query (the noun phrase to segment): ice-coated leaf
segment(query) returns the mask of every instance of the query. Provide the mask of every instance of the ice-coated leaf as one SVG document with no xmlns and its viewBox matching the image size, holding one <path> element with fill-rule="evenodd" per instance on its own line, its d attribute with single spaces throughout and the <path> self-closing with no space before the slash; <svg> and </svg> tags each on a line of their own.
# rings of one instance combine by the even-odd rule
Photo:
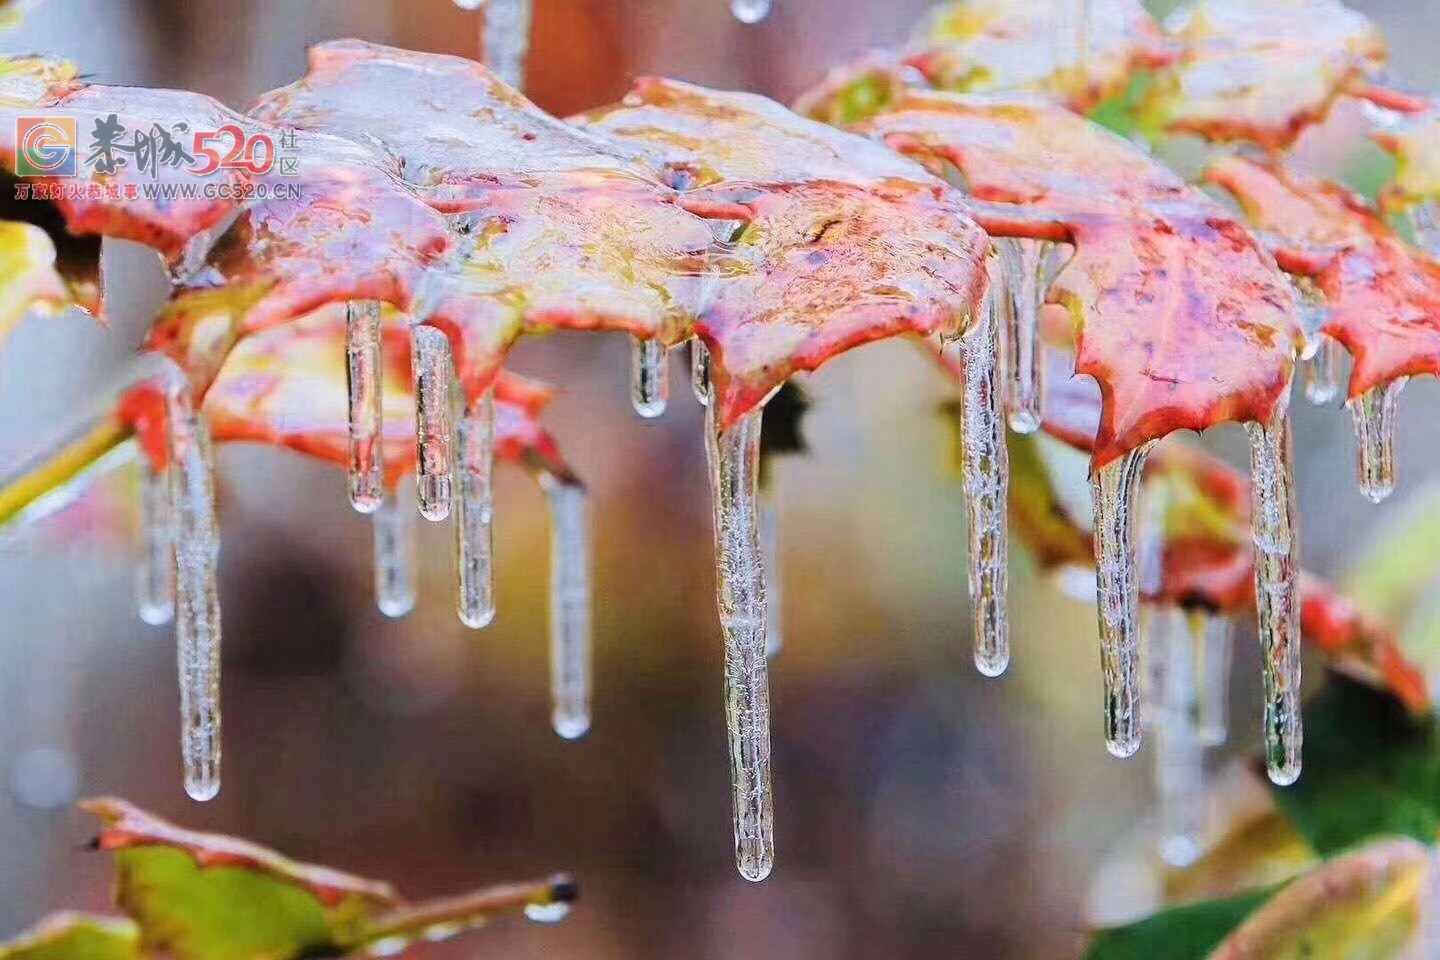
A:
<svg viewBox="0 0 1440 960">
<path fill-rule="evenodd" d="M 253 843 L 221 835 L 194 832 L 169 824 L 120 799 L 97 799 L 83 805 L 104 823 L 95 846 L 115 854 L 117 869 L 116 904 L 139 925 L 141 950 L 184 960 L 287 960 L 349 953 L 369 947 L 391 953 L 421 939 L 440 939 L 480 925 L 497 913 L 542 909 L 575 900 L 575 884 L 565 877 L 481 891 L 448 900 L 418 905 L 405 904 L 389 885 L 348 875 L 328 868 L 297 863 Z"/>
<path fill-rule="evenodd" d="M 1175 36 L 1181 50 L 1177 62 L 1158 74 L 1142 109 L 1156 125 L 1172 131 L 1197 134 L 1211 140 L 1245 140 L 1276 151 L 1288 148 L 1306 127 L 1326 117 L 1337 98 L 1362 85 L 1380 69 L 1386 57 L 1384 38 L 1366 17 L 1335 0 L 1202 0 L 1186 9 Z"/>
<path fill-rule="evenodd" d="M 136 960 L 139 956 L 137 927 L 129 920 L 67 912 L 51 914 L 30 930 L 0 945 L 0 960 Z"/>
<path fill-rule="evenodd" d="M 890 111 L 859 127 L 940 170 L 956 170 L 974 199 L 973 216 L 992 235 L 1057 240 L 1075 245 L 1075 255 L 1053 285 L 1051 299 L 1068 305 L 1076 324 L 1078 350 L 1077 371 L 1097 379 L 1104 403 L 1092 462 L 1098 468 L 1145 443 L 1179 429 L 1201 430 L 1225 421 L 1270 422 L 1288 386 L 1302 336 L 1289 286 L 1274 260 L 1234 217 L 1127 141 L 1059 107 L 1033 102 L 911 92 Z"/>
<path fill-rule="evenodd" d="M 746 220 L 743 230 L 718 247 L 694 329 L 709 348 L 722 428 L 733 424 L 797 371 L 812 370 L 842 351 L 885 336 L 962 330 L 984 291 L 984 236 L 967 215 L 958 196 L 915 164 L 876 144 L 803 118 L 766 99 L 750 94 L 721 93 L 673 81 L 645 79 L 617 106 L 592 112 L 581 121 L 591 128 L 645 145 L 663 157 L 669 182 L 683 192 L 680 203 L 715 220 Z"/>
<path fill-rule="evenodd" d="M 1279 165 L 1230 156 L 1209 167 L 1207 178 L 1237 196 L 1250 220 L 1269 237 L 1283 266 L 1296 273 L 1314 278 L 1330 312 L 1321 330 L 1343 344 L 1354 358 L 1348 396 L 1353 399 L 1402 377 L 1440 373 L 1440 264 L 1399 238 L 1380 214 L 1344 187 L 1303 175 Z"/>
</svg>

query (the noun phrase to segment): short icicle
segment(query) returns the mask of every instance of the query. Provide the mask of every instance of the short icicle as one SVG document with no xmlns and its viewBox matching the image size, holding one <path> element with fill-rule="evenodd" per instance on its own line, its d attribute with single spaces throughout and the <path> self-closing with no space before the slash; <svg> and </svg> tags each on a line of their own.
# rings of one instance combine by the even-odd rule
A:
<svg viewBox="0 0 1440 960">
<path fill-rule="evenodd" d="M 1164 861 L 1175 866 L 1188 866 L 1199 855 L 1203 820 L 1201 798 L 1204 776 L 1204 749 L 1197 732 L 1196 707 L 1196 681 L 1188 615 L 1183 609 L 1166 606 L 1149 610 L 1146 653 L 1150 682 L 1147 712 L 1153 740 L 1152 748 L 1160 827 L 1159 850 Z"/>
<path fill-rule="evenodd" d="M 1289 785 L 1299 778 L 1301 768 L 1302 724 L 1300 708 L 1301 665 L 1297 577 L 1298 537 L 1295 528 L 1291 430 L 1287 413 L 1282 406 L 1271 424 L 1248 423 L 1251 444 L 1252 536 L 1256 549 L 1255 571 L 1258 625 L 1263 659 L 1264 713 L 1264 745 L 1268 776 L 1277 785 Z"/>
<path fill-rule="evenodd" d="M 421 324 L 412 327 L 412 368 L 415 384 L 417 447 L 417 497 L 421 514 L 430 521 L 444 520 L 450 513 L 452 494 L 453 426 L 452 397 L 454 370 L 449 343 L 444 333 L 433 327 Z"/>
<path fill-rule="evenodd" d="M 1049 241 L 1001 238 L 993 241 L 1000 258 L 1001 326 L 1000 355 L 1002 359 L 1006 415 L 1011 429 L 1020 434 L 1031 434 L 1040 428 L 1043 408 L 1043 359 L 1039 325 L 1040 314 L 1051 285 L 1063 262 L 1058 255 L 1059 246 Z"/>
<path fill-rule="evenodd" d="M 1002 675 L 1010 661 L 1007 602 L 1008 586 L 1008 532 L 1007 527 L 1008 451 L 1005 438 L 997 359 L 1000 320 L 1006 314 L 999 275 L 1003 270 L 999 257 L 990 257 L 991 288 L 980 311 L 980 322 L 957 343 L 965 379 L 960 412 L 962 477 L 969 527 L 969 559 L 968 586 L 972 609 L 973 653 L 977 669 L 988 678 Z"/>
<path fill-rule="evenodd" d="M 390 618 L 403 617 L 412 611 L 416 603 L 418 550 L 415 512 L 397 491 L 395 495 L 384 499 L 372 517 L 374 544 L 374 571 L 376 600 L 381 613 Z"/>
<path fill-rule="evenodd" d="M 1091 488 L 1095 519 L 1095 544 L 1102 675 L 1104 686 L 1104 723 L 1107 748 L 1117 758 L 1131 757 L 1140 747 L 1139 635 L 1137 627 L 1138 582 L 1134 528 L 1137 493 L 1152 443 L 1138 447 L 1092 473 Z"/>
<path fill-rule="evenodd" d="M 458 439 L 455 511 L 457 572 L 457 612 L 462 623 L 473 629 L 484 628 L 492 622 L 496 613 L 493 579 L 493 478 L 495 419 L 493 393 L 488 390 L 467 407 L 462 397 L 457 402 Z"/>
<path fill-rule="evenodd" d="M 483 57 L 485 65 L 503 81 L 518 90 L 524 87 L 525 60 L 529 49 L 532 15 L 532 0 L 487 0 L 483 5 L 486 9 L 483 42 Z"/>
<path fill-rule="evenodd" d="M 592 654 L 591 609 L 592 605 L 590 537 L 588 495 L 584 486 L 574 479 L 545 472 L 539 479 L 549 502 L 551 542 L 550 569 L 550 666 L 553 730 L 564 739 L 575 740 L 586 734 L 591 726 L 591 668 Z"/>
<path fill-rule="evenodd" d="M 733 800 L 735 849 L 739 871 L 746 880 L 761 881 L 769 875 L 774 863 L 773 800 L 771 792 L 769 695 L 766 650 L 767 613 L 764 572 L 759 533 L 758 482 L 762 411 L 751 411 L 723 433 L 717 428 L 716 401 L 712 395 L 707 418 L 707 434 L 712 476 L 717 554 L 717 601 L 725 639 L 725 698 Z"/>
<path fill-rule="evenodd" d="M 353 301 L 347 304 L 347 365 L 349 430 L 348 475 L 349 498 L 353 507 L 361 513 L 373 513 L 379 506 L 384 496 L 381 305 L 374 301 Z"/>
<path fill-rule="evenodd" d="M 773 6 L 773 0 L 730 0 L 730 6 L 733 17 L 743 23 L 749 25 L 753 25 L 763 22 L 771 14 Z"/>
<path fill-rule="evenodd" d="M 1318 406 L 1329 404 L 1338 396 L 1340 388 L 1340 348 L 1338 343 L 1328 336 L 1323 336 L 1314 353 L 1304 361 L 1303 374 L 1304 391 L 1308 402 Z"/>
<path fill-rule="evenodd" d="M 762 481 L 759 491 L 759 532 L 761 552 L 766 578 L 767 623 L 766 646 L 766 657 L 775 657 L 783 649 L 782 617 L 783 600 L 780 553 L 779 510 L 774 480 L 770 478 L 769 482 Z"/>
<path fill-rule="evenodd" d="M 1196 611 L 1189 615 L 1192 642 L 1195 652 L 1197 683 L 1197 732 L 1203 747 L 1221 747 L 1228 738 L 1229 690 L 1234 641 L 1234 620 L 1228 616 Z"/>
<path fill-rule="evenodd" d="M 631 374 L 632 402 L 636 414 L 647 419 L 654 419 L 663 415 L 667 407 L 669 387 L 668 378 L 668 351 L 664 343 L 656 338 L 641 338 L 635 337 L 633 343 Z"/>
<path fill-rule="evenodd" d="M 175 569 L 174 536 L 171 518 L 169 479 L 168 471 L 157 471 L 148 457 L 142 453 L 139 459 L 140 483 L 139 522 L 142 545 L 142 558 L 137 577 L 137 609 L 142 622 L 157 626 L 171 623 L 175 613 Z"/>
<path fill-rule="evenodd" d="M 697 401 L 703 406 L 708 405 L 711 386 L 711 362 L 708 348 L 700 339 L 695 338 L 690 341 L 691 382 L 692 390 Z"/>
<path fill-rule="evenodd" d="M 1354 425 L 1358 451 L 1358 482 L 1362 494 L 1373 503 L 1380 503 L 1389 497 L 1394 488 L 1395 466 L 1394 441 L 1398 398 L 1409 378 L 1400 378 L 1375 388 L 1348 402 Z"/>
<path fill-rule="evenodd" d="M 217 573 L 220 546 L 208 424 L 195 407 L 189 385 L 179 374 L 166 388 L 170 496 L 173 521 L 176 580 L 175 614 L 180 690 L 185 791 L 198 802 L 214 798 L 220 789 L 221 738 L 220 687 L 221 628 Z"/>
</svg>

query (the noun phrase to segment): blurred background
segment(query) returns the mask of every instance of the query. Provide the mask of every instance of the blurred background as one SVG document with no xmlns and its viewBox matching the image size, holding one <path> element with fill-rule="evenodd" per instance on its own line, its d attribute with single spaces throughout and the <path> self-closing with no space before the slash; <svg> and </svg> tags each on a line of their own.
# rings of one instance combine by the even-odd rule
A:
<svg viewBox="0 0 1440 960">
<path fill-rule="evenodd" d="M 225 782 L 216 802 L 194 805 L 181 792 L 172 632 L 144 627 L 133 613 L 134 480 L 125 469 L 70 511 L 0 545 L 0 939 L 17 933 L 50 909 L 107 905 L 110 861 L 82 850 L 95 826 L 71 807 L 76 796 L 117 793 L 186 825 L 243 834 L 300 858 L 390 880 L 414 898 L 568 868 L 580 877 L 584 902 L 558 929 L 508 921 L 429 953 L 506 958 L 1054 958 L 1077 952 L 1099 863 L 1152 809 L 1148 751 L 1128 764 L 1110 759 L 1101 738 L 1094 612 L 1037 577 L 1021 550 L 1013 563 L 1013 667 L 1002 681 L 983 681 L 970 665 L 963 510 L 939 406 L 952 392 L 913 346 L 889 343 L 854 352 L 811 378 L 810 455 L 778 467 L 786 648 L 772 668 L 778 868 L 763 885 L 742 882 L 733 865 L 702 417 L 675 365 L 671 411 L 654 423 L 630 412 L 625 337 L 568 335 L 525 341 L 512 366 L 564 386 L 548 421 L 595 495 L 595 728 L 582 742 L 565 743 L 550 733 L 546 660 L 547 543 L 543 497 L 526 474 L 503 470 L 497 498 L 499 620 L 475 634 L 454 619 L 449 527 L 425 530 L 422 597 L 409 619 L 387 621 L 372 602 L 369 524 L 347 506 L 342 474 L 276 450 L 222 448 Z M 239 106 L 303 73 L 307 43 L 347 35 L 430 51 L 476 56 L 480 18 L 443 0 L 48 0 L 20 30 L 0 37 L 10 52 L 40 50 L 68 57 L 100 81 L 193 88 Z M 928 0 L 778 0 L 773 18 L 754 28 L 733 21 L 726 0 L 538 0 L 528 90 L 543 107 L 562 115 L 618 98 L 635 74 L 661 74 L 788 99 L 847 57 L 906 35 Z M 124 368 L 160 295 L 149 256 L 129 250 L 108 265 L 121 301 L 108 331 L 78 316 L 23 325 L 0 358 L 0 473 L 8 472 L 75 424 Z M 1356 492 L 1349 416 L 1297 403 L 1300 494 L 1306 566 L 1331 574 L 1440 477 L 1433 419 L 1440 388 L 1412 383 L 1401 404 L 1399 492 L 1372 508 Z M 1391 37 L 1395 72 L 1417 86 L 1434 82 L 1440 6 L 1405 0 L 1355 0 Z M 1258 729 L 1258 658 L 1243 627 L 1233 692 L 1238 752 Z M 1231 427 L 1204 441 L 1241 464 L 1243 433 Z"/>
</svg>

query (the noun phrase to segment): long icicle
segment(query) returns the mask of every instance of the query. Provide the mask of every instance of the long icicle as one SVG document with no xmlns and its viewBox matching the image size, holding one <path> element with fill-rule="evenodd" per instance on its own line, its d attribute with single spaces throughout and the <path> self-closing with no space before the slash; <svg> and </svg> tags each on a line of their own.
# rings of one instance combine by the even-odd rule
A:
<svg viewBox="0 0 1440 960">
<path fill-rule="evenodd" d="M 1107 748 L 1115 757 L 1131 757 L 1140 746 L 1139 637 L 1137 626 L 1138 576 L 1133 525 L 1137 495 L 1147 457 L 1154 444 L 1146 444 L 1129 452 L 1091 474 L 1091 488 L 1095 519 L 1095 543 L 1101 660 L 1104 689 L 1104 725 Z"/>
<path fill-rule="evenodd" d="M 220 789 L 221 738 L 220 685 L 221 626 L 217 574 L 220 547 L 208 425 L 196 409 L 188 383 L 179 376 L 166 390 L 170 492 L 175 541 L 177 658 L 179 671 L 185 791 L 198 802 L 212 799 Z"/>
<path fill-rule="evenodd" d="M 716 428 L 716 401 L 712 395 L 707 418 L 707 439 L 711 465 L 717 550 L 717 601 L 725 639 L 725 698 L 733 799 L 735 851 L 740 874 L 750 881 L 761 881 L 769 875 L 774 863 L 773 804 L 771 788 L 768 672 L 766 657 L 767 615 L 764 572 L 759 538 L 758 481 L 762 412 L 757 408 L 723 433 Z"/>
<path fill-rule="evenodd" d="M 454 370 L 449 343 L 444 333 L 435 328 L 421 324 L 412 327 L 412 368 L 415 384 L 417 447 L 417 497 L 421 514 L 430 521 L 444 520 L 450 513 L 452 494 L 453 427 L 452 404 Z"/>
<path fill-rule="evenodd" d="M 1040 313 L 1052 282 L 1062 263 L 1057 254 L 1058 246 L 1050 241 L 1011 238 L 993 241 L 1001 260 L 1002 317 L 1000 351 L 1004 373 L 1005 407 L 1010 428 L 1021 435 L 1033 433 L 1040 428 L 1043 414 L 1043 360 L 1039 330 Z"/>
<path fill-rule="evenodd" d="M 532 0 L 487 0 L 483 40 L 483 58 L 485 65 L 503 81 L 518 90 L 524 87 L 525 61 L 529 47 L 532 16 Z"/>
<path fill-rule="evenodd" d="M 385 498 L 372 517 L 374 544 L 374 571 L 376 600 L 381 613 L 390 618 L 403 617 L 412 611 L 416 602 L 418 571 L 417 531 L 414 511 L 397 490 L 394 496 Z"/>
<path fill-rule="evenodd" d="M 360 513 L 372 513 L 379 507 L 384 495 L 382 382 L 381 305 L 374 301 L 354 301 L 347 304 L 347 365 L 349 433 L 348 464 L 348 488 L 351 505 Z"/>
<path fill-rule="evenodd" d="M 667 408 L 669 390 L 668 375 L 668 352 L 664 343 L 657 338 L 641 338 L 635 337 L 632 345 L 631 386 L 632 404 L 637 414 L 646 419 L 653 419 L 662 416 Z"/>
<path fill-rule="evenodd" d="M 1151 609 L 1148 614 L 1148 640 L 1146 652 L 1151 683 L 1147 710 L 1154 739 L 1153 748 L 1154 775 L 1159 805 L 1160 834 L 1159 851 L 1164 861 L 1177 867 L 1193 863 L 1200 851 L 1203 809 L 1200 804 L 1204 775 L 1204 753 L 1196 728 L 1196 687 L 1191 635 L 1185 610 L 1166 606 Z"/>
<path fill-rule="evenodd" d="M 999 322 L 1005 311 L 999 274 L 1004 270 L 999 257 L 990 257 L 991 288 L 982 307 L 979 324 L 957 342 L 965 377 L 960 414 L 962 475 L 969 530 L 968 586 L 972 609 L 973 655 L 978 670 L 987 677 L 999 676 L 1007 669 L 1010 658 L 1007 603 L 1008 587 L 1008 535 L 1007 524 L 1008 456 L 1001 403 L 997 357 Z"/>
<path fill-rule="evenodd" d="M 730 0 L 732 15 L 741 22 L 748 25 L 758 24 L 768 18 L 772 11 L 773 0 Z"/>
<path fill-rule="evenodd" d="M 175 567 L 174 538 L 170 505 L 170 481 L 167 470 L 156 471 L 149 458 L 142 453 L 138 459 L 140 478 L 139 522 L 142 545 L 142 558 L 137 577 L 137 609 L 142 622 L 157 626 L 171 623 L 175 614 Z"/>
<path fill-rule="evenodd" d="M 1223 745 L 1228 737 L 1229 688 L 1233 657 L 1234 635 L 1234 623 L 1233 618 L 1220 614 L 1192 612 L 1189 617 L 1193 645 L 1196 652 L 1197 696 L 1197 732 L 1203 746 L 1216 747 Z"/>
<path fill-rule="evenodd" d="M 543 473 L 540 480 L 549 502 L 551 542 L 550 571 L 550 672 L 553 730 L 564 739 L 576 739 L 586 734 L 591 727 L 592 593 L 588 495 L 584 486 L 574 479 Z"/>
<path fill-rule="evenodd" d="M 1398 397 L 1409 378 L 1400 378 L 1368 391 L 1347 404 L 1352 414 L 1358 449 L 1358 481 L 1362 494 L 1373 503 L 1381 503 L 1393 492 L 1395 480 L 1395 465 L 1394 441 Z"/>
<path fill-rule="evenodd" d="M 1301 767 L 1302 727 L 1300 707 L 1301 666 L 1297 582 L 1298 537 L 1295 528 L 1291 431 L 1287 412 L 1281 407 L 1272 424 L 1247 424 L 1251 442 L 1252 490 L 1252 536 L 1256 549 L 1255 571 L 1258 623 L 1263 658 L 1264 714 L 1264 742 L 1268 776 L 1278 785 L 1289 785 L 1299 778 Z"/>
<path fill-rule="evenodd" d="M 493 558 L 493 476 L 495 419 L 493 393 L 488 390 L 467 408 L 457 389 L 458 447 L 456 484 L 455 523 L 457 566 L 457 612 L 462 623 L 473 629 L 487 627 L 495 617 Z"/>
<path fill-rule="evenodd" d="M 689 346 L 691 366 L 691 387 L 696 400 L 703 406 L 708 405 L 711 386 L 711 362 L 708 347 L 698 338 L 692 338 Z"/>
<path fill-rule="evenodd" d="M 759 489 L 759 534 L 762 559 L 766 576 L 767 628 L 766 639 L 766 657 L 774 657 L 782 650 L 784 641 L 782 629 L 783 591 L 780 557 L 779 508 L 772 474 L 767 482 L 762 482 Z"/>
</svg>

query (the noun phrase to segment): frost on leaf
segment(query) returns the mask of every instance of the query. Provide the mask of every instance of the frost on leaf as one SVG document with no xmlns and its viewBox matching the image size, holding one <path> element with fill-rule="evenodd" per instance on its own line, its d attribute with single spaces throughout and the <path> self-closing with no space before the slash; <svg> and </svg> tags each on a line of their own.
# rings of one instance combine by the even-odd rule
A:
<svg viewBox="0 0 1440 960">
<path fill-rule="evenodd" d="M 1286 393 L 1302 333 L 1293 315 L 1293 298 L 1283 272 L 1242 224 L 1200 192 L 1123 139 L 1061 108 L 1036 102 L 911 93 L 891 111 L 860 126 L 936 169 L 958 175 L 972 195 L 972 215 L 992 235 L 1054 240 L 1074 244 L 1076 254 L 1052 285 L 1051 300 L 1069 307 L 1078 337 L 1076 371 L 1096 378 L 1103 396 L 1100 426 L 1094 444 L 1094 466 L 1101 467 L 1125 453 L 1178 429 L 1202 430 L 1223 421 L 1271 422 Z"/>
<path fill-rule="evenodd" d="M 376 949 L 391 953 L 422 939 L 441 939 L 478 926 L 495 915 L 510 912 L 562 911 L 577 895 L 573 882 L 565 877 L 477 891 L 457 898 L 417 905 L 408 904 L 387 884 L 352 876 L 332 869 L 299 863 L 250 842 L 221 835 L 195 832 L 174 826 L 120 799 L 97 799 L 83 805 L 104 823 L 95 847 L 115 854 L 117 871 L 116 903 L 139 927 L 139 952 L 188 960 L 252 960 L 256 957 L 290 960 Z"/>
<path fill-rule="evenodd" d="M 1343 187 L 1300 174 L 1275 163 L 1264 164 L 1232 156 L 1216 163 L 1207 172 L 1207 178 L 1235 195 L 1251 221 L 1270 240 L 1282 265 L 1296 274 L 1314 278 L 1328 312 L 1321 331 L 1344 345 L 1354 358 L 1348 396 L 1353 399 L 1409 375 L 1440 374 L 1440 264 L 1399 238 L 1380 214 Z"/>
<path fill-rule="evenodd" d="M 585 126 L 644 145 L 664 159 L 667 180 L 681 193 L 680 204 L 715 221 L 743 221 L 743 230 L 718 242 L 694 331 L 709 347 L 721 429 L 735 423 L 794 373 L 814 369 L 841 352 L 876 339 L 909 333 L 960 332 L 979 302 L 985 283 L 980 265 L 985 241 L 957 195 L 918 166 L 875 144 L 800 117 L 769 100 L 749 94 L 720 93 L 672 81 L 643 79 L 622 104 L 587 115 Z"/>
</svg>

